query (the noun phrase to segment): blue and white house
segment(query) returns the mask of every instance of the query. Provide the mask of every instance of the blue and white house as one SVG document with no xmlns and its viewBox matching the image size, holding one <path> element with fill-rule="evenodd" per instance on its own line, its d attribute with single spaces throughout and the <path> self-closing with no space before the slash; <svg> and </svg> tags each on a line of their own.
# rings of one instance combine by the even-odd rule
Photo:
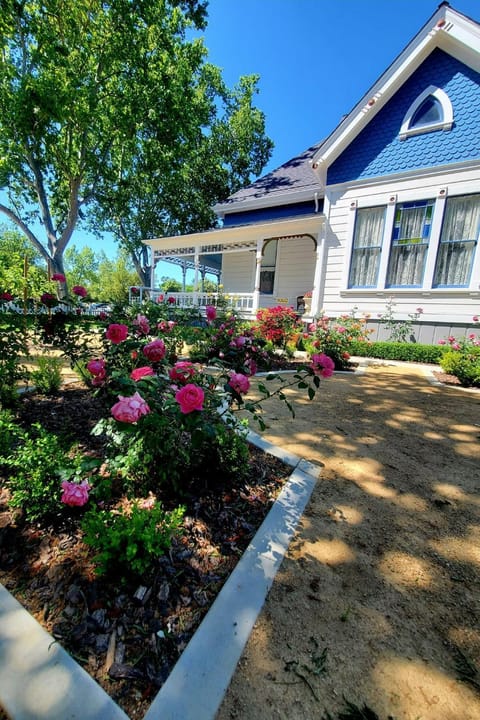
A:
<svg viewBox="0 0 480 720">
<path fill-rule="evenodd" d="M 422 307 L 420 341 L 430 342 L 472 324 L 472 317 L 480 313 L 480 24 L 443 3 L 407 46 L 327 138 L 214 207 L 224 226 L 201 233 L 146 241 L 156 259 L 169 258 L 188 260 L 200 278 L 206 270 L 218 273 L 226 293 L 237 308 L 252 316 L 258 308 L 285 304 L 298 309 L 306 319 L 323 312 L 332 318 L 355 310 L 378 318 L 393 302 L 397 319 L 405 319 Z"/>
</svg>

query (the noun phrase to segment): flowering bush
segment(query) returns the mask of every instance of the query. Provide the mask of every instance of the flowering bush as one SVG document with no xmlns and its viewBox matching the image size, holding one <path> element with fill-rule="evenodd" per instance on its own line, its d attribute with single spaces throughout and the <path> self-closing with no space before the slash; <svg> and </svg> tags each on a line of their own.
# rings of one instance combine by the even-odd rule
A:
<svg viewBox="0 0 480 720">
<path fill-rule="evenodd" d="M 438 344 L 450 346 L 450 350 L 446 351 L 440 358 L 440 365 L 444 372 L 451 374 L 458 378 L 461 384 L 466 387 L 475 386 L 480 386 L 480 336 L 474 333 L 470 333 L 462 338 L 457 338 L 453 336 L 449 336 L 446 340 L 440 340 Z M 478 323 L 478 317 L 474 315 L 473 321 Z"/>
<path fill-rule="evenodd" d="M 241 320 L 234 315 L 226 315 L 217 313 L 215 319 L 211 321 L 209 326 L 196 336 L 190 349 L 190 358 L 201 362 L 210 361 L 218 361 L 224 366 L 247 375 L 254 375 L 258 369 L 268 369 L 271 365 L 271 358 L 265 348 L 265 340 L 256 336 L 255 328 Z"/>
<path fill-rule="evenodd" d="M 285 350 L 288 344 L 292 339 L 303 327 L 300 319 L 295 311 L 290 307 L 276 306 L 277 307 L 260 309 L 257 314 L 256 334 L 260 337 L 265 339 L 273 344 L 274 346 Z"/>
<path fill-rule="evenodd" d="M 344 369 L 349 366 L 350 355 L 349 350 L 352 342 L 367 340 L 369 332 L 366 328 L 367 318 L 356 318 L 354 312 L 350 315 L 343 315 L 333 321 L 327 316 L 323 316 L 309 326 L 309 334 L 305 335 L 303 339 L 304 346 L 311 355 L 321 352 L 331 358 L 337 371 Z"/>
</svg>

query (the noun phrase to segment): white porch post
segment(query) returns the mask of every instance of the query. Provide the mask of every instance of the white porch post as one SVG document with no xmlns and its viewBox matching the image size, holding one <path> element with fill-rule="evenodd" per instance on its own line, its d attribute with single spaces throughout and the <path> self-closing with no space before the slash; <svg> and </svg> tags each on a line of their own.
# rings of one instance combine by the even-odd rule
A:
<svg viewBox="0 0 480 720">
<path fill-rule="evenodd" d="M 183 261 L 181 266 L 182 270 L 182 290 L 185 294 L 186 288 L 186 272 L 187 270 L 186 263 L 187 262 Z"/>
<path fill-rule="evenodd" d="M 194 263 L 194 302 L 196 307 L 197 301 L 199 285 L 199 267 L 200 263 L 199 256 L 199 250 L 200 250 L 199 246 L 195 246 Z"/>
<path fill-rule="evenodd" d="M 255 279 L 252 310 L 255 314 L 258 309 L 259 307 L 260 289 L 260 283 L 261 265 L 262 259 L 263 239 L 257 240 L 256 256 Z"/>
<path fill-rule="evenodd" d="M 321 309 L 320 304 L 320 295 L 324 260 L 325 250 L 325 232 L 324 226 L 318 236 L 316 252 L 316 257 L 313 286 L 312 297 L 311 313 L 313 317 L 316 317 Z"/>
<path fill-rule="evenodd" d="M 154 250 L 152 246 L 149 246 L 150 254 L 151 270 L 150 285 L 150 289 L 153 291 L 155 287 L 155 257 Z"/>
</svg>

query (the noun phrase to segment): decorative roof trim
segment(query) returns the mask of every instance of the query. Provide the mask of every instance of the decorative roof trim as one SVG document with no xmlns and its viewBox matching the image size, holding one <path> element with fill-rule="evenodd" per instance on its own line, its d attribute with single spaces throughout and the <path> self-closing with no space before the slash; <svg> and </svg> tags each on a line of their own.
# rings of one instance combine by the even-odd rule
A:
<svg viewBox="0 0 480 720">
<path fill-rule="evenodd" d="M 232 246 L 239 242 L 247 242 L 255 238 L 255 240 L 289 235 L 318 233 L 325 222 L 325 215 L 321 213 L 309 215 L 304 215 L 293 218 L 241 226 L 234 226 L 185 235 L 146 239 L 141 242 L 154 250 L 176 250 L 188 248 L 193 250 L 197 247 L 223 244 Z"/>
<path fill-rule="evenodd" d="M 325 181 L 326 169 L 350 144 L 361 131 L 385 105 L 395 93 L 436 47 L 440 48 L 476 69 L 480 66 L 480 53 L 474 49 L 480 47 L 480 25 L 443 3 L 397 58 L 324 142 L 312 159 L 312 168 L 319 178 L 319 182 Z"/>
</svg>

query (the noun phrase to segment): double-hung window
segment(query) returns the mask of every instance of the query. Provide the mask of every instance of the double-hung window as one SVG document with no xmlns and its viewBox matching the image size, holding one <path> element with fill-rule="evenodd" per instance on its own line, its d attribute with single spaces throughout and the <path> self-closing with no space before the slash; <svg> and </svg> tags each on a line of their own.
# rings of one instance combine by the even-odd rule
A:
<svg viewBox="0 0 480 720">
<path fill-rule="evenodd" d="M 381 253 L 385 221 L 385 207 L 359 208 L 356 216 L 352 252 L 348 286 L 353 287 L 371 288 L 376 286 Z"/>
<path fill-rule="evenodd" d="M 434 200 L 428 200 L 398 204 L 395 210 L 395 215 L 386 282 L 386 287 L 421 287 L 422 285 L 429 243 L 434 204 Z"/>
<path fill-rule="evenodd" d="M 480 194 L 465 196 L 447 198 L 435 268 L 433 287 L 468 287 L 470 280 L 472 265 L 480 231 Z"/>
</svg>

